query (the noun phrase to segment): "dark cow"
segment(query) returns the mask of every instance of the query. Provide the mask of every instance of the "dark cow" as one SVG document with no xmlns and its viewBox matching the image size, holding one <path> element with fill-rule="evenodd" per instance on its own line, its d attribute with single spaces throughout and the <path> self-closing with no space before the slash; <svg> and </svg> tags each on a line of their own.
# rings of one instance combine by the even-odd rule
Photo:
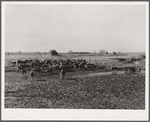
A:
<svg viewBox="0 0 150 122">
<path fill-rule="evenodd" d="M 79 68 L 79 64 L 77 63 L 73 63 L 74 69 L 78 69 Z"/>
<path fill-rule="evenodd" d="M 35 70 L 35 74 L 40 74 L 43 70 L 44 69 L 40 68 L 40 66 L 36 66 L 38 67 L 35 67 L 34 72 Z"/>
<path fill-rule="evenodd" d="M 119 69 L 115 66 L 113 67 L 112 68 L 113 71 Z"/>
<path fill-rule="evenodd" d="M 25 75 L 27 73 L 27 69 L 26 68 L 21 70 L 22 75 Z"/>
<path fill-rule="evenodd" d="M 20 71 L 24 69 L 29 70 L 31 69 L 31 65 L 25 65 L 27 64 L 23 65 L 19 65 L 18 67 L 18 71 Z"/>
<path fill-rule="evenodd" d="M 18 66 L 22 65 L 26 65 L 29 61 L 28 60 L 22 61 L 24 60 L 18 60 L 17 63 Z"/>
<path fill-rule="evenodd" d="M 136 67 L 125 67 L 125 73 L 135 73 L 136 71 Z"/>
<path fill-rule="evenodd" d="M 131 67 L 130 70 L 130 72 L 135 73 L 136 72 L 136 68 L 135 67 Z"/>
<path fill-rule="evenodd" d="M 60 65 L 58 64 L 54 64 L 53 63 L 52 68 L 54 71 L 58 71 L 60 67 Z"/>
<path fill-rule="evenodd" d="M 112 68 L 113 72 L 112 74 L 117 74 L 117 70 L 118 70 L 117 66 L 113 66 Z"/>
<path fill-rule="evenodd" d="M 83 63 L 79 63 L 79 69 L 84 69 L 85 68 L 85 64 Z"/>
<path fill-rule="evenodd" d="M 47 64 L 51 65 L 51 63 L 52 65 L 51 60 L 47 59 L 43 61 L 45 63 L 43 64 Z"/>
<path fill-rule="evenodd" d="M 47 67 L 43 69 L 44 73 L 48 73 L 49 74 L 53 72 L 53 69 L 49 67 Z"/>
<path fill-rule="evenodd" d="M 17 67 L 19 72 L 20 71 L 24 69 L 25 69 L 25 67 L 19 66 Z"/>
</svg>

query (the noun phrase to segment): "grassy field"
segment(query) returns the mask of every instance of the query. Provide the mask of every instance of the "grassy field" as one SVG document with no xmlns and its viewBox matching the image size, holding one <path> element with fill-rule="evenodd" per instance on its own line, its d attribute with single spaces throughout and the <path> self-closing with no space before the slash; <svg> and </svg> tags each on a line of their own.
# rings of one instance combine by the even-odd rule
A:
<svg viewBox="0 0 150 122">
<path fill-rule="evenodd" d="M 107 75 L 90 75 L 90 73 L 96 73 L 110 71 L 106 67 L 105 69 L 96 71 L 79 71 L 71 72 L 67 73 L 66 78 L 63 80 L 60 79 L 58 73 L 55 73 L 48 76 L 41 75 L 37 75 L 34 79 L 30 81 L 28 77 L 29 75 L 21 76 L 21 73 L 14 71 L 9 71 L 5 72 L 5 108 L 55 108 L 78 109 L 145 109 L 145 76 L 141 74 L 129 74 Z M 32 55 L 6 55 L 5 60 L 5 66 L 7 66 L 9 60 L 27 59 L 31 58 L 32 59 L 38 58 L 38 59 L 42 60 L 50 58 L 57 59 L 83 58 L 92 63 L 105 64 L 106 66 L 111 62 L 115 62 L 119 64 L 118 62 L 111 59 L 109 59 L 116 56 L 110 56 L 88 55 L 83 56 L 79 55 L 63 55 L 59 56 L 39 55 L 38 56 Z M 141 61 L 140 64 L 144 71 L 145 67 L 145 61 Z M 130 56 L 132 55 L 127 55 Z"/>
<path fill-rule="evenodd" d="M 8 72 L 10 73 L 6 73 L 5 80 L 5 107 L 8 108 L 56 108 L 79 109 L 145 109 L 145 76 L 137 74 L 123 75 L 113 75 L 89 77 L 73 78 L 71 74 L 67 76 L 65 80 L 60 80 L 58 75 L 56 75 L 45 77 L 37 77 L 31 81 L 27 80 L 27 76 L 24 76 L 22 79 L 20 74 L 16 72 L 12 73 Z"/>
</svg>

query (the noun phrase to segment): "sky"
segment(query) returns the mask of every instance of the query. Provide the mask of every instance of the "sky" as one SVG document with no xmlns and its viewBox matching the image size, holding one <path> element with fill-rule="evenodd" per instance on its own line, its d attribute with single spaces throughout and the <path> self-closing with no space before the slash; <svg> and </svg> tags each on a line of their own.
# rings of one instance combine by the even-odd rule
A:
<svg viewBox="0 0 150 122">
<path fill-rule="evenodd" d="M 78 52 L 98 52 L 103 49 L 109 52 L 145 52 L 146 32 L 146 7 L 143 5 L 88 5 L 80 4 L 82 5 L 66 4 L 18 4 L 7 4 L 5 7 L 5 51 L 12 52 L 16 52 L 20 51 L 25 52 L 47 52 L 52 49 L 53 49 L 59 52 L 67 52 L 71 51 Z"/>
</svg>

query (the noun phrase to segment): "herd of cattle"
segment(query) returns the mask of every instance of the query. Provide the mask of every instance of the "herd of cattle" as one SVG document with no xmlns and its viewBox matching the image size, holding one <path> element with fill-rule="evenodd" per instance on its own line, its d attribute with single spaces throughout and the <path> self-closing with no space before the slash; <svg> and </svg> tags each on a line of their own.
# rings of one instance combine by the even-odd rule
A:
<svg viewBox="0 0 150 122">
<path fill-rule="evenodd" d="M 13 61 L 9 61 L 9 64 L 13 65 L 11 66 L 16 66 L 18 70 L 22 72 L 22 74 L 26 74 L 27 71 L 33 71 L 36 73 L 34 74 L 39 74 L 44 73 L 48 74 L 56 71 L 57 72 L 61 72 L 62 70 L 66 72 L 74 71 L 76 69 L 91 70 L 101 68 L 105 68 L 105 66 L 99 66 L 99 67 L 94 64 L 89 63 L 84 59 L 65 59 L 67 60 L 60 59 L 58 60 L 54 59 L 56 60 L 48 59 L 43 60 L 35 59 L 30 59 L 26 60 L 21 60 Z"/>
<path fill-rule="evenodd" d="M 35 59 L 29 59 L 27 60 L 21 60 L 13 61 L 9 61 L 9 64 L 12 66 L 16 66 L 17 68 L 22 74 L 23 75 L 27 73 L 27 71 L 31 71 L 31 74 L 42 74 L 40 73 L 51 74 L 53 72 L 59 72 L 62 77 L 64 77 L 65 73 L 66 72 L 70 72 L 79 69 L 85 70 L 89 70 L 104 69 L 105 67 L 105 65 L 101 65 L 101 66 L 90 63 L 89 63 L 84 59 L 65 59 L 67 60 L 61 59 L 47 59 L 43 60 Z M 129 73 L 130 73 L 130 71 L 134 72 L 138 72 L 142 69 L 138 66 L 139 67 L 119 67 L 115 66 L 110 68 L 112 68 L 112 71 L 115 71 L 115 73 L 119 70 L 124 70 Z"/>
</svg>

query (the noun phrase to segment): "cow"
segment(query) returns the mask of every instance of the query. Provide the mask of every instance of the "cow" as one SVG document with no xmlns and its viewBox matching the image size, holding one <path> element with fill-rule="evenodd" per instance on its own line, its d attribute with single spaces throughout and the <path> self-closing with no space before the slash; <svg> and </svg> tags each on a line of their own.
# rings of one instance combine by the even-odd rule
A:
<svg viewBox="0 0 150 122">
<path fill-rule="evenodd" d="M 18 60 L 17 63 L 18 66 L 22 65 L 26 65 L 29 61 L 28 60 L 22 61 L 24 60 Z"/>
<path fill-rule="evenodd" d="M 45 65 L 46 64 L 51 65 L 52 64 L 51 61 L 52 60 L 46 59 L 43 61 Z"/>
<path fill-rule="evenodd" d="M 22 66 L 18 66 L 17 69 L 18 67 L 18 71 L 20 71 L 26 68 Z"/>
<path fill-rule="evenodd" d="M 49 74 L 53 72 L 53 69 L 49 67 L 43 69 L 44 73 L 48 73 Z"/>
<path fill-rule="evenodd" d="M 29 70 L 31 69 L 31 65 L 30 65 L 24 64 L 26 65 L 19 65 L 18 67 L 18 71 L 20 71 L 24 69 Z"/>
<path fill-rule="evenodd" d="M 21 70 L 21 74 L 24 75 L 27 73 L 27 69 L 25 68 Z"/>
<path fill-rule="evenodd" d="M 35 74 L 40 74 L 43 70 L 44 69 L 40 68 L 40 66 L 37 66 L 37 68 L 36 66 L 34 70 Z"/>
<path fill-rule="evenodd" d="M 12 60 L 7 62 L 10 64 L 8 65 L 15 66 L 16 66 L 17 62 Z"/>
<path fill-rule="evenodd" d="M 136 72 L 136 68 L 134 67 L 125 67 L 125 73 L 135 73 Z"/>
<path fill-rule="evenodd" d="M 113 66 L 112 68 L 113 72 L 112 74 L 117 74 L 118 68 L 117 66 Z"/>
<path fill-rule="evenodd" d="M 136 72 L 141 72 L 141 67 L 139 66 L 136 67 Z"/>
<path fill-rule="evenodd" d="M 85 68 L 84 65 L 86 64 L 82 63 L 79 63 L 79 69 L 84 69 Z"/>
<path fill-rule="evenodd" d="M 52 68 L 54 71 L 58 71 L 60 67 L 60 65 L 58 64 L 54 64 L 53 63 Z"/>
<path fill-rule="evenodd" d="M 73 63 L 74 69 L 78 69 L 79 68 L 79 64 L 76 62 L 77 63 Z"/>
<path fill-rule="evenodd" d="M 106 67 L 102 65 L 101 66 L 97 66 L 96 69 L 104 69 Z"/>
</svg>

